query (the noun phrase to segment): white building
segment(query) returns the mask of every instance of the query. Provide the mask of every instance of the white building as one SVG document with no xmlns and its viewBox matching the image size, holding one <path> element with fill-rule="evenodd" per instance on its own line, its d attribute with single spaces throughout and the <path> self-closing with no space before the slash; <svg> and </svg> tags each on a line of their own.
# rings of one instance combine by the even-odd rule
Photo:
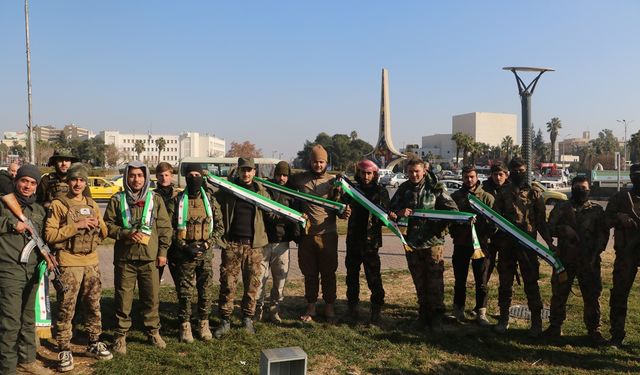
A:
<svg viewBox="0 0 640 375">
<path fill-rule="evenodd" d="M 511 136 L 515 145 L 520 143 L 517 137 L 517 115 L 513 114 L 480 112 L 475 112 L 471 113 L 458 115 L 452 117 L 452 134 L 460 132 L 470 135 L 477 142 L 485 143 L 491 146 L 496 146 L 500 145 L 503 138 L 507 136 Z"/>
<path fill-rule="evenodd" d="M 124 133 L 118 131 L 108 130 L 99 132 L 97 137 L 102 138 L 106 145 L 114 144 L 121 155 L 120 161 L 125 162 L 138 159 L 146 163 L 156 164 L 165 161 L 175 166 L 183 157 L 221 157 L 225 155 L 226 151 L 226 140 L 208 135 L 202 135 L 196 132 L 186 132 L 179 135 L 164 134 Z M 165 147 L 158 159 L 158 148 L 155 141 L 162 137 L 165 141 Z M 145 150 L 139 156 L 135 150 L 135 145 L 138 140 L 144 144 Z"/>
<path fill-rule="evenodd" d="M 422 136 L 422 142 L 421 147 L 418 152 L 421 157 L 426 157 L 430 152 L 434 157 L 442 159 L 451 160 L 455 157 L 455 143 L 451 140 L 452 134 L 433 134 L 435 135 Z"/>
</svg>

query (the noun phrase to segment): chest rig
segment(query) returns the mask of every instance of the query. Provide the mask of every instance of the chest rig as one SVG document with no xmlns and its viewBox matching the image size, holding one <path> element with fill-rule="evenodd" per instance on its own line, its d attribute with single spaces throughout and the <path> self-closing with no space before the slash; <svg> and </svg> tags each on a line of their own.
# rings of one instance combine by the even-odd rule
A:
<svg viewBox="0 0 640 375">
<path fill-rule="evenodd" d="M 213 218 L 209 215 L 207 215 L 207 211 L 203 201 L 200 197 L 193 199 L 188 199 L 188 212 L 186 220 L 186 226 L 184 230 L 179 230 L 178 237 L 188 242 L 197 241 L 207 241 L 210 237 L 210 228 Z"/>
<path fill-rule="evenodd" d="M 64 243 L 64 249 L 74 254 L 84 255 L 95 251 L 99 240 L 98 234 L 100 230 L 99 228 L 88 229 L 88 228 L 77 229 L 76 234 Z M 84 198 L 81 202 L 72 200 L 66 196 L 59 198 L 68 210 L 65 220 L 65 224 L 72 223 L 76 223 L 83 219 L 90 218 L 98 218 L 98 213 L 88 200 L 90 198 Z"/>
<path fill-rule="evenodd" d="M 55 173 L 49 173 L 49 179 L 47 189 L 46 197 L 46 201 L 50 202 L 54 199 L 59 198 L 63 198 L 68 193 L 69 189 L 66 179 L 62 179 Z"/>
</svg>

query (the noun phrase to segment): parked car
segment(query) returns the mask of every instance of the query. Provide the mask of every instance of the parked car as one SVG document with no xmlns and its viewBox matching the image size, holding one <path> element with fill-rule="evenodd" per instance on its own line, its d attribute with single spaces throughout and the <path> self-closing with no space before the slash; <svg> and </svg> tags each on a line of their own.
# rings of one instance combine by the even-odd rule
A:
<svg viewBox="0 0 640 375">
<path fill-rule="evenodd" d="M 567 194 L 557 191 L 550 190 L 545 187 L 538 181 L 533 181 L 531 185 L 537 187 L 543 191 L 542 195 L 545 203 L 545 205 L 554 205 L 559 202 L 568 200 Z"/>
<path fill-rule="evenodd" d="M 89 177 L 89 181 L 88 181 L 92 198 L 96 200 L 106 200 L 111 198 L 115 194 L 123 190 L 122 186 L 118 186 L 113 182 L 108 180 L 103 177 Z"/>
<path fill-rule="evenodd" d="M 440 183 L 444 184 L 446 188 L 448 193 L 451 194 L 462 187 L 462 182 L 456 180 L 447 179 L 443 180 L 439 180 Z"/>
<path fill-rule="evenodd" d="M 401 184 L 406 181 L 408 180 L 408 179 L 404 173 L 395 173 L 397 174 L 384 176 L 380 181 L 380 183 L 384 186 L 390 186 L 396 188 Z"/>
</svg>

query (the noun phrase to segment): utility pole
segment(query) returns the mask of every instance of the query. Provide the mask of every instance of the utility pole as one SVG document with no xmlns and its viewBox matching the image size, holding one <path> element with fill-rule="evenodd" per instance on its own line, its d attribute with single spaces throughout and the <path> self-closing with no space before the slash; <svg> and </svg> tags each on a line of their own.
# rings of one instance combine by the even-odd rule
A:
<svg viewBox="0 0 640 375">
<path fill-rule="evenodd" d="M 28 108 L 28 135 L 29 159 L 30 163 L 34 164 L 36 163 L 35 156 L 35 145 L 34 136 L 32 122 L 32 96 L 30 76 L 30 44 L 29 27 L 29 23 L 28 0 L 25 0 L 25 22 L 26 44 L 27 79 Z"/>
<path fill-rule="evenodd" d="M 632 120 L 628 121 L 624 119 L 620 120 L 615 120 L 619 123 L 623 124 L 625 133 L 624 134 L 624 149 L 623 153 L 625 164 L 625 168 L 626 170 L 627 152 L 627 125 L 634 121 Z"/>
</svg>

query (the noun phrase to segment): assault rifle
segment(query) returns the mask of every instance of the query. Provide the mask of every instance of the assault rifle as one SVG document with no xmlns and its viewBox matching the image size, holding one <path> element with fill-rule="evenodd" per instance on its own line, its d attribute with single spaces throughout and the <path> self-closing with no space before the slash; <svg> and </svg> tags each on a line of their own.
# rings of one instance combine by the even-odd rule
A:
<svg viewBox="0 0 640 375">
<path fill-rule="evenodd" d="M 14 194 L 13 193 L 2 196 L 1 199 L 13 214 L 21 221 L 28 226 L 28 230 L 24 231 L 23 234 L 29 241 L 20 253 L 20 262 L 24 264 L 28 263 L 30 255 L 36 246 L 43 257 L 54 274 L 55 278 L 52 281 L 57 290 L 66 291 L 67 289 L 65 285 L 61 282 L 61 274 L 58 263 L 55 257 L 51 252 L 47 244 L 46 244 L 38 233 L 36 228 L 31 220 L 25 216 Z"/>
</svg>

